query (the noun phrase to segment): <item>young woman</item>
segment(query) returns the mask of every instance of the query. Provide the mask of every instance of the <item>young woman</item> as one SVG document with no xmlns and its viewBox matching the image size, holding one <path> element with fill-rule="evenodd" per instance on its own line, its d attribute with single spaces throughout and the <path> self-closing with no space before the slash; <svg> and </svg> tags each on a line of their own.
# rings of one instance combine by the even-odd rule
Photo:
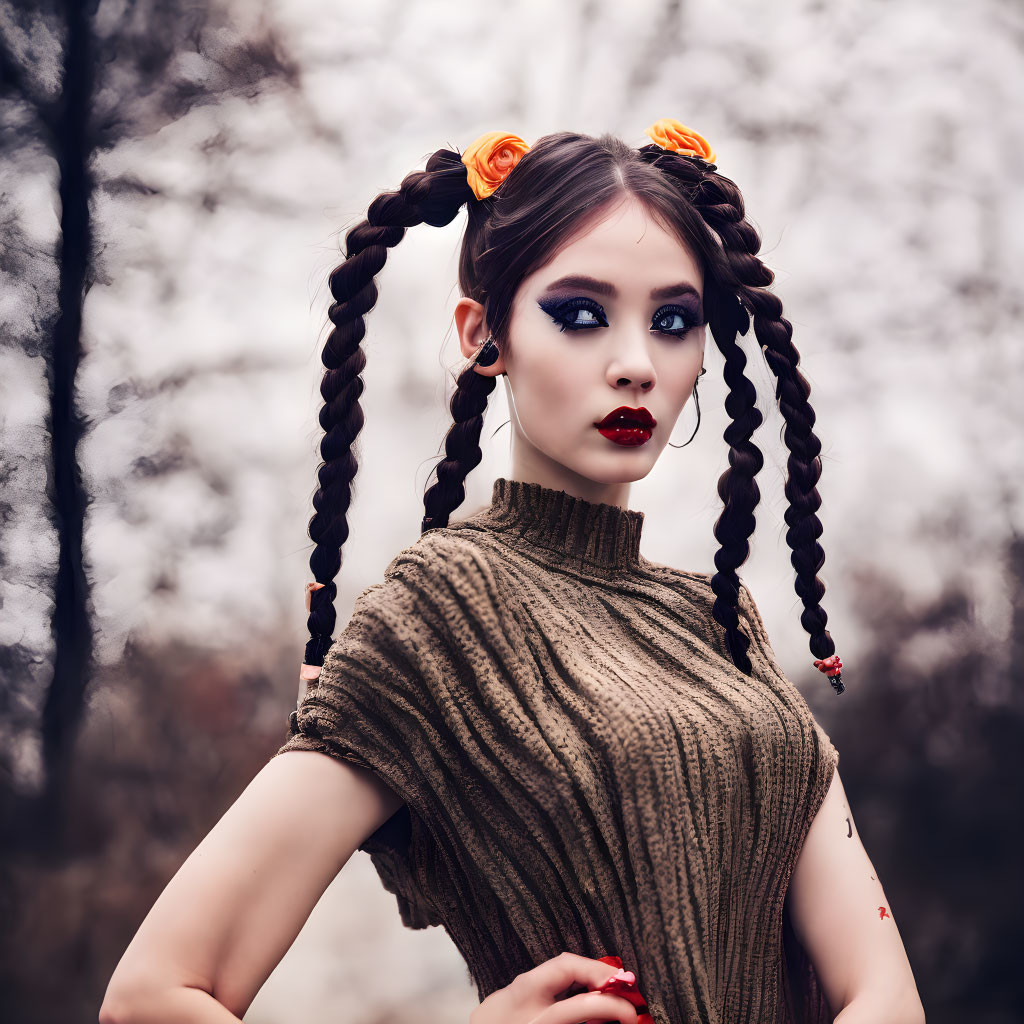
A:
<svg viewBox="0 0 1024 1024">
<path fill-rule="evenodd" d="M 557 132 L 530 146 L 514 135 L 488 132 L 462 154 L 441 149 L 347 233 L 345 259 L 331 275 L 333 330 L 324 348 L 322 463 L 313 515 L 309 629 L 300 696 L 285 743 L 169 883 L 111 978 L 100 1021 L 228 1021 L 240 1018 L 325 889 L 356 848 L 368 852 L 407 927 L 443 926 L 462 954 L 481 997 L 472 1024 L 824 1022 L 913 1024 L 925 1019 L 910 966 L 876 873 L 857 834 L 837 770 L 837 751 L 775 659 L 754 600 L 736 572 L 748 557 L 763 457 L 751 438 L 761 421 L 737 336 L 751 327 L 776 381 L 788 449 L 788 542 L 814 663 L 842 694 L 841 668 L 821 604 L 820 448 L 799 359 L 737 186 L 719 173 L 708 141 L 678 121 L 663 118 L 646 131 L 652 142 L 635 149 L 615 138 Z M 467 365 L 458 378 L 444 458 L 426 495 L 422 533 L 359 598 L 347 627 L 334 639 L 336 584 L 357 463 L 352 446 L 361 428 L 364 317 L 378 298 L 374 278 L 409 225 L 449 223 L 466 206 L 468 217 L 460 262 L 456 324 Z M 695 407 L 708 327 L 724 358 L 730 468 L 720 477 L 715 574 L 683 571 L 648 561 L 639 552 L 644 513 L 628 509 L 629 485 L 650 473 L 692 393 Z M 501 375 L 513 414 L 512 473 L 495 481 L 490 505 L 456 523 L 466 476 L 482 459 L 479 443 L 486 401 Z"/>
</svg>

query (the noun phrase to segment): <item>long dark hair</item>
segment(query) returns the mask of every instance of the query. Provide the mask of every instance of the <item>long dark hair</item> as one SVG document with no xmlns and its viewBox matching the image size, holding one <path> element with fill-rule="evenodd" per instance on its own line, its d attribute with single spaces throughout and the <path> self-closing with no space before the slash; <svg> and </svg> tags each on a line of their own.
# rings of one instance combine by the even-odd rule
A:
<svg viewBox="0 0 1024 1024">
<path fill-rule="evenodd" d="M 308 529 L 315 546 L 309 562 L 316 581 L 325 585 L 312 593 L 305 663 L 321 666 L 336 622 L 334 603 L 341 548 L 349 534 L 347 517 L 357 465 L 352 446 L 365 420 L 359 402 L 363 387 L 365 317 L 378 298 L 375 277 L 407 228 L 418 223 L 445 226 L 467 205 L 468 219 L 460 255 L 459 284 L 463 295 L 479 301 L 500 352 L 506 351 L 510 311 L 518 285 L 610 207 L 631 196 L 685 245 L 703 267 L 705 312 L 713 338 L 724 357 L 729 465 L 717 484 L 724 507 L 715 524 L 714 619 L 724 628 L 727 648 L 737 668 L 750 675 L 749 638 L 739 624 L 739 567 L 748 559 L 760 492 L 755 479 L 764 459 L 751 437 L 762 421 L 755 384 L 745 375 L 746 357 L 737 340 L 752 324 L 765 360 L 777 379 L 776 395 L 785 423 L 784 439 L 788 450 L 786 533 L 811 651 L 820 660 L 836 653 L 820 602 L 826 589 L 816 575 L 825 560 L 818 517 L 821 444 L 813 431 L 816 416 L 809 402 L 810 386 L 798 368 L 800 358 L 779 298 L 767 289 L 775 275 L 757 258 L 761 237 L 747 220 L 740 188 L 713 165 L 651 144 L 635 150 L 611 134 L 596 137 L 562 131 L 545 136 L 529 149 L 493 194 L 479 201 L 470 187 L 460 153 L 441 149 L 428 159 L 425 170 L 407 174 L 397 191 L 380 194 L 370 205 L 366 218 L 345 234 L 345 260 L 330 273 L 332 330 L 323 349 L 321 466 Z M 424 492 L 424 530 L 447 526 L 450 514 L 465 501 L 465 478 L 481 461 L 480 437 L 486 405 L 497 379 L 474 372 L 472 363 L 460 374 L 449 405 L 454 421 L 444 440 L 445 454 L 436 468 L 436 482 Z"/>
</svg>

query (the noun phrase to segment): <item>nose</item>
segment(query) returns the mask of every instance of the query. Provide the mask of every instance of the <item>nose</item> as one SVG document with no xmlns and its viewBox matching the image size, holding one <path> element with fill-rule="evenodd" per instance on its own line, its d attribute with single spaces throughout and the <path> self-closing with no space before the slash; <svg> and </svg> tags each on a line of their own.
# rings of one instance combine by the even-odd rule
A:
<svg viewBox="0 0 1024 1024">
<path fill-rule="evenodd" d="M 607 370 L 607 378 L 610 385 L 616 388 L 638 387 L 644 391 L 649 391 L 656 383 L 656 373 L 648 351 L 649 331 L 629 332 L 629 337 L 622 340 L 617 344 Z"/>
</svg>

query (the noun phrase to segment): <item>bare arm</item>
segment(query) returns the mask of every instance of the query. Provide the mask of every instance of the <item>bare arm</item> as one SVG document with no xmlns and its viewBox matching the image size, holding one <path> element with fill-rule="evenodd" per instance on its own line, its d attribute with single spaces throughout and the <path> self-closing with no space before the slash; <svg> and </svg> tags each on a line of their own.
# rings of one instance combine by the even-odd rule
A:
<svg viewBox="0 0 1024 1024">
<path fill-rule="evenodd" d="M 174 875 L 145 918 L 110 979 L 99 1017 L 101 1024 L 158 1024 L 162 1022 L 224 1024 L 239 1020 L 296 937 L 319 898 L 359 845 L 402 806 L 402 801 L 376 774 L 355 764 L 312 751 L 291 751 L 271 758 Z"/>
<path fill-rule="evenodd" d="M 880 881 L 860 838 L 837 770 L 817 815 L 813 821 L 793 873 L 787 898 L 794 929 L 815 967 L 838 1024 L 869 1022 L 876 1024 L 924 1024 L 925 1016 L 908 957 Z"/>
</svg>

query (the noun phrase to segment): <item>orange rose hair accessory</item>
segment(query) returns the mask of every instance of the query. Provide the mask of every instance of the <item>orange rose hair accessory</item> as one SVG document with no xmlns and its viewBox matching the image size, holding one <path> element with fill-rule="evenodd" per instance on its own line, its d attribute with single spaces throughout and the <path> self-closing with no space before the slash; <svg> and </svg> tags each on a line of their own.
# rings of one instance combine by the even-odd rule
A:
<svg viewBox="0 0 1024 1024">
<path fill-rule="evenodd" d="M 686 156 L 696 156 L 710 163 L 716 163 L 716 153 L 710 147 L 706 139 L 698 133 L 677 120 L 670 118 L 661 118 L 644 131 L 654 142 L 664 149 Z"/>
<path fill-rule="evenodd" d="M 488 197 L 495 191 L 530 148 L 524 140 L 515 135 L 494 130 L 481 136 L 461 155 L 462 162 L 466 165 L 468 182 L 478 200 Z"/>
</svg>

